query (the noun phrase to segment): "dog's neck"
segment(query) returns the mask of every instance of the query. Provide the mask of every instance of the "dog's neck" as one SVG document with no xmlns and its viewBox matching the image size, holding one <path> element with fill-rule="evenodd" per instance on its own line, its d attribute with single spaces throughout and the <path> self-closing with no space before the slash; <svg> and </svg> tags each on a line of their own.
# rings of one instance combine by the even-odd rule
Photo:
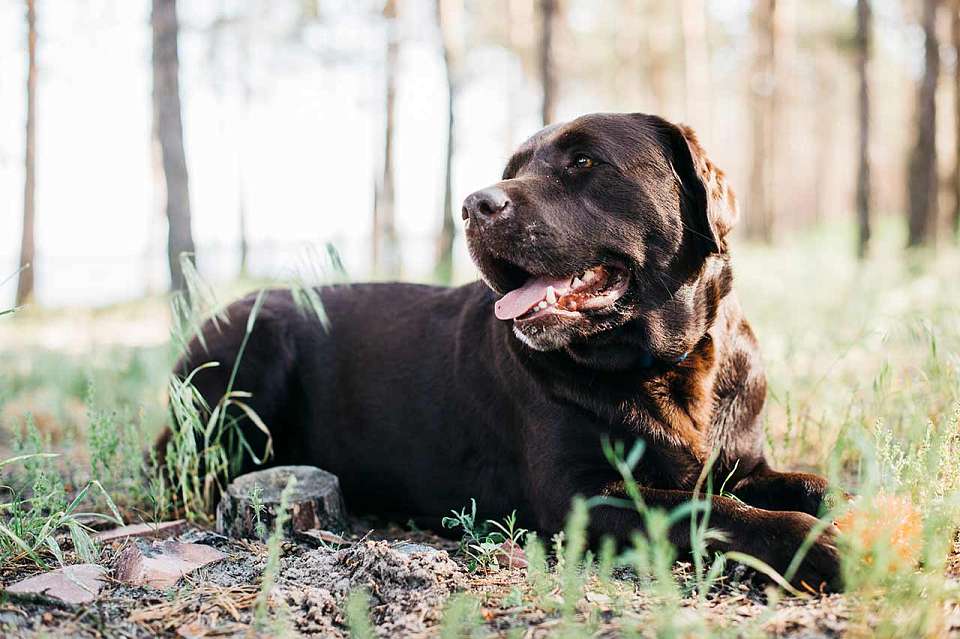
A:
<svg viewBox="0 0 960 639">
<path fill-rule="evenodd" d="M 584 343 L 572 344 L 560 351 L 565 359 L 578 366 L 598 371 L 618 372 L 633 371 L 643 371 L 656 368 L 663 368 L 678 364 L 685 360 L 689 351 L 684 352 L 678 356 L 665 356 L 659 355 L 642 345 L 625 341 L 614 340 L 606 343 Z"/>
</svg>

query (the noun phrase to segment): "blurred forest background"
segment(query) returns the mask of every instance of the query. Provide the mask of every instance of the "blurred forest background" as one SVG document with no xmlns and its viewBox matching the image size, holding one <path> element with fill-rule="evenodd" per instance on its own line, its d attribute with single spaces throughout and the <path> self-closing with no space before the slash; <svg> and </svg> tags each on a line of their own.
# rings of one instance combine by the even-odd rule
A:
<svg viewBox="0 0 960 639">
<path fill-rule="evenodd" d="M 805 228 L 857 229 L 848 251 L 869 255 L 871 227 L 891 222 L 903 229 L 902 247 L 937 247 L 955 242 L 960 221 L 960 0 L 145 0 L 5 0 L 0 6 L 0 238 L 0 276 L 19 271 L 0 295 L 45 306 L 97 306 L 178 288 L 183 283 L 176 255 L 194 252 L 200 272 L 211 281 L 276 278 L 294 266 L 305 248 L 330 242 L 339 250 L 349 277 L 459 282 L 475 276 L 462 244 L 459 209 L 463 196 L 496 180 L 511 149 L 542 125 L 593 111 L 644 111 L 693 125 L 713 160 L 727 172 L 742 204 L 741 236 L 776 245 Z"/>
</svg>

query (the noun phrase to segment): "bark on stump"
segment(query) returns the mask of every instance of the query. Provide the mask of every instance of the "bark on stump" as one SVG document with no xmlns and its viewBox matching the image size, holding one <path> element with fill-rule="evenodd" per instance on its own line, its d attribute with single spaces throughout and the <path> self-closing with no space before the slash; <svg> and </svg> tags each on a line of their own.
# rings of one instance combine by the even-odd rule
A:
<svg viewBox="0 0 960 639">
<path fill-rule="evenodd" d="M 333 474 L 311 466 L 280 466 L 243 475 L 235 479 L 228 487 L 217 508 L 217 532 L 229 537 L 265 539 L 273 532 L 281 504 L 281 495 L 291 476 L 297 480 L 288 501 L 286 509 L 289 517 L 284 527 L 284 534 L 291 538 L 295 532 L 317 529 L 341 532 L 346 529 L 346 512 L 338 478 Z"/>
</svg>

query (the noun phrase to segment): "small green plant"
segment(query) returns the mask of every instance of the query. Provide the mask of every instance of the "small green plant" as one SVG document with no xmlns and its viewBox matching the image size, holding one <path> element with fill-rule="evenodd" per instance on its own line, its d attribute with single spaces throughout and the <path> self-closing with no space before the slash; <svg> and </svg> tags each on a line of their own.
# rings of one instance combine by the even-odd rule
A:
<svg viewBox="0 0 960 639">
<path fill-rule="evenodd" d="M 94 381 L 90 378 L 85 402 L 87 417 L 87 442 L 90 453 L 90 477 L 98 480 L 109 493 L 122 499 L 121 505 L 128 506 L 142 504 L 157 500 L 149 483 L 145 485 L 141 478 L 150 475 L 145 473 L 145 462 L 142 450 L 142 443 L 145 439 L 142 428 L 143 412 L 135 420 L 129 410 L 104 410 L 98 406 Z"/>
<path fill-rule="evenodd" d="M 480 626 L 482 622 L 479 613 L 480 604 L 477 599 L 465 593 L 458 593 L 449 598 L 444 607 L 439 635 L 441 639 L 459 639 L 472 636 L 472 631 Z"/>
<path fill-rule="evenodd" d="M 266 526 L 261 517 L 266 508 L 262 501 L 263 488 L 256 482 L 250 493 L 251 507 L 254 511 L 255 523 L 255 532 L 258 538 L 262 539 L 266 537 Z"/>
<path fill-rule="evenodd" d="M 452 516 L 443 517 L 441 523 L 444 528 L 453 529 L 459 527 L 463 529 L 463 535 L 460 542 L 460 551 L 465 552 L 469 543 L 478 543 L 482 535 L 486 532 L 478 527 L 476 519 L 476 503 L 475 499 L 471 498 L 471 506 L 468 512 L 466 507 L 458 511 L 452 511 Z"/>
<path fill-rule="evenodd" d="M 2 286 L 14 278 L 18 276 L 20 272 L 31 266 L 26 264 L 0 282 L 0 286 Z M 7 309 L 0 309 L 0 316 L 11 314 L 17 311 L 19 309 L 16 307 L 12 307 Z"/>
<path fill-rule="evenodd" d="M 294 303 L 302 315 L 306 316 L 313 315 L 326 331 L 330 329 L 330 323 L 326 311 L 315 285 L 319 283 L 332 280 L 336 281 L 342 279 L 344 275 L 343 265 L 337 252 L 333 245 L 328 243 L 326 247 L 326 260 L 312 250 L 307 250 L 302 257 L 300 265 L 286 283 Z M 332 270 L 333 277 L 329 276 Z"/>
<path fill-rule="evenodd" d="M 546 548 L 535 532 L 527 534 L 524 552 L 528 562 L 527 573 L 527 580 L 532 590 L 534 602 L 539 608 L 549 612 L 556 608 L 556 600 L 550 595 L 554 589 L 554 580 L 548 562 Z"/>
<path fill-rule="evenodd" d="M 370 606 L 368 593 L 363 589 L 358 589 L 351 592 L 347 600 L 345 607 L 346 619 L 351 639 L 375 639 L 376 633 L 370 619 Z"/>
<path fill-rule="evenodd" d="M 606 505 L 636 510 L 644 523 L 644 531 L 639 539 L 635 539 L 634 552 L 652 552 L 647 568 L 652 571 L 652 576 L 667 588 L 663 593 L 675 597 L 676 584 L 671 569 L 672 563 L 677 554 L 669 540 L 669 530 L 680 521 L 689 519 L 690 543 L 694 572 L 694 578 L 684 591 L 695 590 L 702 602 L 723 573 L 727 562 L 723 554 L 715 552 L 708 569 L 706 562 L 710 556 L 709 548 L 711 543 L 726 540 L 722 532 L 709 527 L 713 496 L 712 469 L 719 451 L 714 452 L 705 463 L 694 489 L 692 499 L 667 513 L 661 510 L 648 508 L 643 499 L 640 488 L 633 476 L 633 471 L 643 454 L 645 447 L 643 440 L 636 440 L 628 453 L 623 442 L 601 441 L 602 450 L 608 461 L 620 474 L 627 498 L 596 497 L 587 502 L 592 506 Z M 726 479 L 720 493 L 725 489 Z"/>
<path fill-rule="evenodd" d="M 616 563 L 616 556 L 617 554 L 616 543 L 612 537 L 606 536 L 601 541 L 597 566 L 597 575 L 599 583 L 604 586 L 610 583 Z"/>
<path fill-rule="evenodd" d="M 95 562 L 97 553 L 90 535 L 89 520 L 98 519 L 122 526 L 123 521 L 115 504 L 99 482 L 93 479 L 69 501 L 61 478 L 51 462 L 58 455 L 39 451 L 20 454 L 0 462 L 0 469 L 15 464 L 23 464 L 29 487 L 22 493 L 9 486 L 2 487 L 12 493 L 12 498 L 0 504 L 0 564 L 28 556 L 38 567 L 49 567 L 43 553 L 47 550 L 61 565 L 66 562 L 57 536 L 64 532 L 68 533 L 74 549 L 82 561 Z M 86 500 L 99 494 L 103 498 L 111 514 L 81 512 L 80 508 Z"/>
<path fill-rule="evenodd" d="M 576 605 L 582 596 L 586 577 L 583 562 L 584 556 L 587 546 L 587 528 L 589 521 L 589 511 L 586 501 L 579 496 L 574 499 L 572 507 L 557 555 L 563 558 L 562 564 L 558 564 L 563 602 L 562 607 L 563 617 L 569 622 L 576 610 Z"/>
<path fill-rule="evenodd" d="M 274 636 L 284 636 L 293 634 L 289 626 L 289 620 L 281 610 L 275 615 L 270 615 L 270 595 L 280 571 L 280 563 L 281 547 L 284 537 L 284 528 L 290 516 L 287 511 L 290 499 L 296 484 L 296 478 L 291 476 L 281 494 L 277 515 L 272 533 L 267 541 L 268 556 L 261 580 L 261 588 L 255 607 L 255 627 L 262 632 L 266 632 Z"/>
<path fill-rule="evenodd" d="M 151 447 L 147 455 L 143 475 L 145 482 L 143 497 L 143 505 L 150 507 L 150 520 L 157 523 L 172 510 L 170 502 L 170 492 L 168 488 L 165 473 L 160 470 L 160 464 L 158 460 L 158 453 L 156 449 Z"/>
<path fill-rule="evenodd" d="M 459 511 L 451 511 L 451 516 L 444 517 L 441 522 L 444 528 L 452 529 L 461 528 L 463 533 L 459 546 L 460 552 L 469 558 L 468 567 L 472 570 L 491 570 L 498 566 L 498 556 L 504 553 L 511 554 L 510 550 L 515 547 L 520 547 L 528 531 L 517 526 L 515 510 L 501 522 L 490 519 L 478 524 L 476 517 L 476 500 L 471 498 L 470 511 L 464 508 Z"/>
<path fill-rule="evenodd" d="M 525 605 L 524 593 L 522 589 L 516 586 L 511 589 L 509 594 L 502 600 L 502 606 L 508 608 L 523 608 Z"/>
</svg>

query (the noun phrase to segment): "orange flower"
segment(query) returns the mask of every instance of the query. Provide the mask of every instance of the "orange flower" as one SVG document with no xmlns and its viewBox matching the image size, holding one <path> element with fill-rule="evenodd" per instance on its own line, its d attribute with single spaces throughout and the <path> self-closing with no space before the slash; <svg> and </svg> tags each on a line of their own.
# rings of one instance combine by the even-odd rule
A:
<svg viewBox="0 0 960 639">
<path fill-rule="evenodd" d="M 885 544 L 892 549 L 891 570 L 904 566 L 913 566 L 918 562 L 922 545 L 923 522 L 919 512 L 915 509 L 909 498 L 901 496 L 879 494 L 867 499 L 857 499 L 852 503 L 850 508 L 834 522 L 842 534 L 848 535 L 862 548 L 867 552 L 865 561 L 872 564 L 874 560 L 872 549 Z"/>
</svg>

